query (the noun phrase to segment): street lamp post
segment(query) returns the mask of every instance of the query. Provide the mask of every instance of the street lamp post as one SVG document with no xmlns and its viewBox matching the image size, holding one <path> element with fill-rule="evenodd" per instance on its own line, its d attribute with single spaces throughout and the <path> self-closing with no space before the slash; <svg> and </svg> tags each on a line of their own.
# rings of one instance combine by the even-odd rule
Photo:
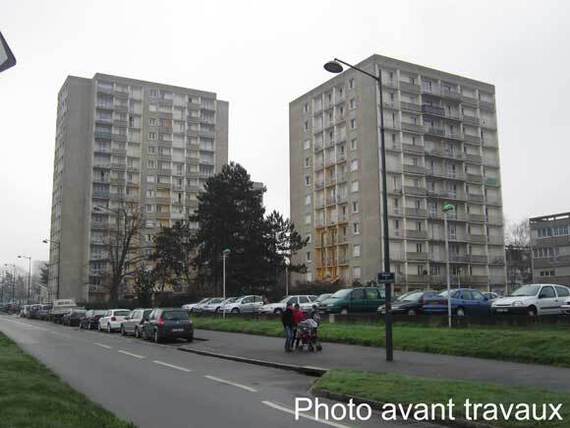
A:
<svg viewBox="0 0 570 428">
<path fill-rule="evenodd" d="M 222 304 L 223 308 L 222 312 L 223 314 L 223 319 L 225 319 L 226 310 L 226 306 L 225 302 L 226 298 L 226 260 L 227 256 L 231 253 L 231 249 L 224 249 L 222 253 L 223 267 L 223 302 Z"/>
<path fill-rule="evenodd" d="M 384 273 L 388 274 L 390 270 L 389 237 L 388 209 L 387 192 L 387 183 L 384 126 L 383 107 L 382 75 L 382 71 L 378 70 L 377 76 L 362 69 L 345 62 L 335 57 L 334 60 L 326 63 L 324 67 L 327 71 L 337 74 L 343 71 L 343 65 L 348 67 L 368 76 L 375 80 L 378 86 L 379 94 L 380 115 L 381 157 L 382 189 L 383 228 L 384 260 Z M 385 287 L 385 330 L 386 352 L 386 361 L 393 361 L 392 313 L 391 306 L 392 286 L 392 282 L 386 282 Z"/>
<path fill-rule="evenodd" d="M 451 328 L 452 326 L 451 297 L 450 274 L 449 242 L 448 233 L 448 212 L 456 210 L 452 204 L 447 203 L 443 205 L 444 219 L 444 226 L 446 254 L 446 277 L 447 281 L 448 319 L 448 327 Z"/>
<path fill-rule="evenodd" d="M 41 242 L 48 244 L 46 243 L 54 244 L 56 245 L 58 250 L 57 271 L 57 276 L 56 295 L 56 299 L 59 299 L 60 295 L 60 276 L 61 254 L 61 245 L 60 241 L 51 240 L 47 239 L 45 239 Z M 49 283 L 48 285 L 48 290 L 49 288 Z"/>
<path fill-rule="evenodd" d="M 32 258 L 29 256 L 23 256 L 19 255 L 18 258 L 21 258 L 29 260 L 28 261 L 29 266 L 28 273 L 28 278 L 27 297 L 27 303 L 29 306 L 30 302 L 31 280 L 31 262 Z"/>
</svg>

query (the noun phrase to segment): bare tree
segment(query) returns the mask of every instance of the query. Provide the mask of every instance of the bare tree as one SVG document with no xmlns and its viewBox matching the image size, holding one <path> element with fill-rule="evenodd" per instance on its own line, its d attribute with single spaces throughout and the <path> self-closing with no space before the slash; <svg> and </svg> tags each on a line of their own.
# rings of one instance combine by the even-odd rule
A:
<svg viewBox="0 0 570 428">
<path fill-rule="evenodd" d="M 506 222 L 505 241 L 506 246 L 522 247 L 528 247 L 530 244 L 530 233 L 528 220 L 524 220 L 517 222 Z"/>
<path fill-rule="evenodd" d="M 104 283 L 108 290 L 110 299 L 113 303 L 118 300 L 120 288 L 126 278 L 134 273 L 136 264 L 145 258 L 144 249 L 141 245 L 141 239 L 140 234 L 143 223 L 143 217 L 139 207 L 136 203 L 123 202 L 119 208 L 113 209 L 103 208 L 99 210 L 110 212 L 112 221 L 106 232 L 105 245 L 110 266 L 110 270 Z M 129 269 L 132 265 L 133 269 Z"/>
</svg>

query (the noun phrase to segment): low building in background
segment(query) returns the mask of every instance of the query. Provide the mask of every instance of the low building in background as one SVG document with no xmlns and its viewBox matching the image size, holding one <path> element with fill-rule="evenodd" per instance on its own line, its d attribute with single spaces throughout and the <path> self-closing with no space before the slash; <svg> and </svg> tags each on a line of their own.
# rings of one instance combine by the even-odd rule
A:
<svg viewBox="0 0 570 428">
<path fill-rule="evenodd" d="M 555 214 L 531 218 L 529 219 L 532 256 L 532 262 L 533 282 L 538 283 L 552 283 L 570 286 L 570 212 Z"/>
</svg>

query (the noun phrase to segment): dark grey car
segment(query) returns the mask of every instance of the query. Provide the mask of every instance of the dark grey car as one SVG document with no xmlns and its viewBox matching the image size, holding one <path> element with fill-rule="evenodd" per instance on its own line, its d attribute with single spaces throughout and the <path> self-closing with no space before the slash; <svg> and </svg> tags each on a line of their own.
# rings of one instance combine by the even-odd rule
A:
<svg viewBox="0 0 570 428">
<path fill-rule="evenodd" d="M 138 338 L 142 337 L 142 330 L 144 322 L 147 320 L 149 315 L 153 310 L 149 308 L 139 308 L 133 310 L 128 317 L 125 318 L 122 322 L 120 331 L 123 336 L 131 334 Z"/>
<path fill-rule="evenodd" d="M 172 339 L 183 338 L 190 342 L 193 340 L 193 326 L 187 311 L 181 308 L 170 308 L 166 309 L 154 309 L 149 315 L 148 320 L 143 323 L 143 338 L 146 340 L 153 340 L 158 343 L 166 339 Z"/>
</svg>

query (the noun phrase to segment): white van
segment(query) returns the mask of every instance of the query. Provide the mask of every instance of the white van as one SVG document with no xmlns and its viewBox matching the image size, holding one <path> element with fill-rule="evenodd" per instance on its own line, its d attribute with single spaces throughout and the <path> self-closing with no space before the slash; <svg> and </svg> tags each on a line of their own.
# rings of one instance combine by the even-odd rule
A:
<svg viewBox="0 0 570 428">
<path fill-rule="evenodd" d="M 72 309 L 78 307 L 73 299 L 58 299 L 54 300 L 52 310 L 51 308 L 49 319 L 57 323 L 61 322 L 61 318 Z"/>
</svg>

